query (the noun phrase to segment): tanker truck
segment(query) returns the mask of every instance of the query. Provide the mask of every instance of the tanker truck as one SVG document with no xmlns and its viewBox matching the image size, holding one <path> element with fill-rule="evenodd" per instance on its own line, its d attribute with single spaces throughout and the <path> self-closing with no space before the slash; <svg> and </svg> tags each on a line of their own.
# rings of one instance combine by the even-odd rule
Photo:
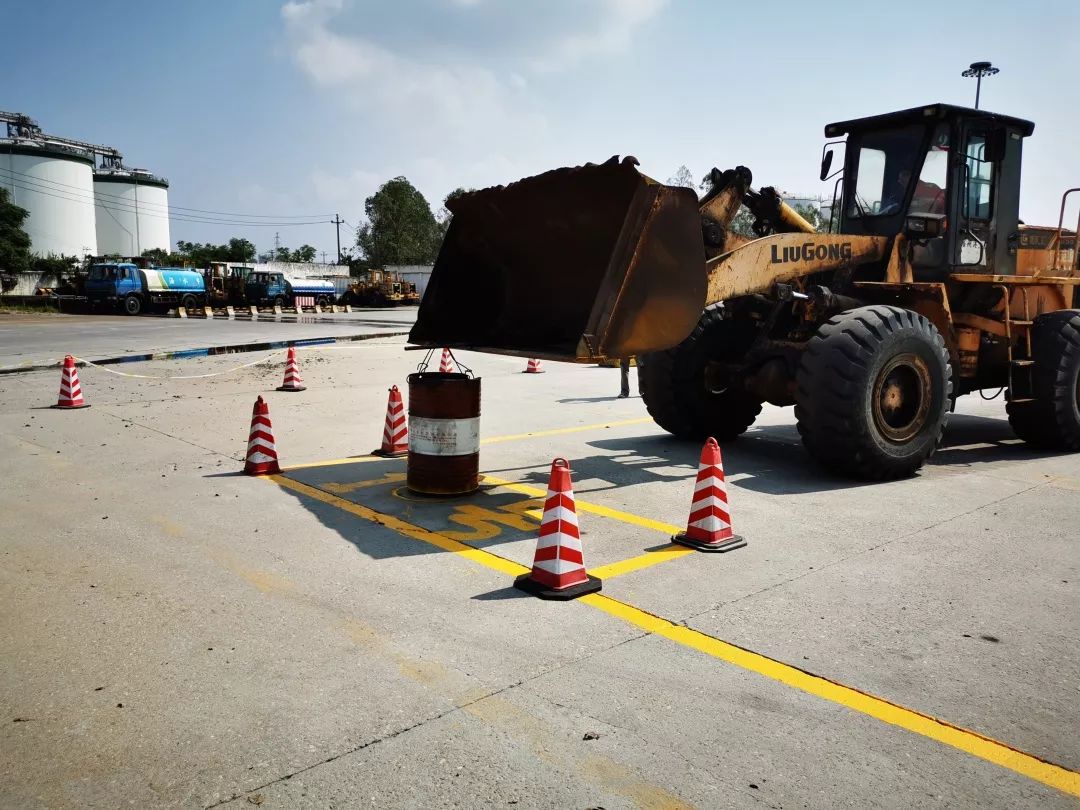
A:
<svg viewBox="0 0 1080 810">
<path fill-rule="evenodd" d="M 137 315 L 147 311 L 159 311 L 178 306 L 193 310 L 204 306 L 206 302 L 206 289 L 202 274 L 197 271 L 180 268 L 164 268 L 144 269 L 127 262 L 99 263 L 91 265 L 85 281 L 85 292 L 91 309 L 117 308 L 129 315 Z"/>
</svg>

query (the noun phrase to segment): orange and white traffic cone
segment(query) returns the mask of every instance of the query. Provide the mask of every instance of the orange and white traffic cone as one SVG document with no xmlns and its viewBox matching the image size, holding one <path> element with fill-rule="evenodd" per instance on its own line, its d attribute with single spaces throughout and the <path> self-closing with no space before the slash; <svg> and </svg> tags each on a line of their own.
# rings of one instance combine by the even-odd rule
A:
<svg viewBox="0 0 1080 810">
<path fill-rule="evenodd" d="M 554 600 L 567 600 L 602 590 L 602 580 L 587 574 L 583 563 L 582 548 L 568 461 L 559 457 L 553 461 L 550 473 L 548 488 L 533 567 L 530 573 L 517 577 L 514 587 L 543 599 Z"/>
<path fill-rule="evenodd" d="M 530 358 L 528 361 L 527 367 L 523 373 L 535 374 L 544 373 L 544 371 L 541 367 L 540 359 Z"/>
<path fill-rule="evenodd" d="M 58 402 L 51 407 L 58 409 L 78 409 L 90 407 L 85 401 L 82 393 L 74 358 L 69 355 L 65 357 L 62 373 Z"/>
<path fill-rule="evenodd" d="M 725 552 L 748 545 L 744 538 L 733 533 L 720 448 L 714 438 L 710 437 L 702 449 L 691 508 L 686 531 L 672 537 L 673 542 L 706 552 Z"/>
<path fill-rule="evenodd" d="M 396 385 L 390 388 L 383 437 L 381 447 L 372 454 L 386 457 L 399 457 L 408 453 L 408 431 L 404 406 L 399 389 Z"/>
<path fill-rule="evenodd" d="M 289 347 L 287 357 L 287 362 L 285 371 L 283 384 L 276 389 L 279 391 L 298 392 L 306 390 L 306 386 L 303 385 L 297 362 L 295 347 Z"/>
<path fill-rule="evenodd" d="M 443 348 L 441 358 L 439 372 L 442 373 L 455 373 L 455 364 L 448 348 Z"/>
<path fill-rule="evenodd" d="M 254 404 L 244 474 L 255 476 L 281 473 L 275 446 L 268 406 L 260 395 Z"/>
</svg>

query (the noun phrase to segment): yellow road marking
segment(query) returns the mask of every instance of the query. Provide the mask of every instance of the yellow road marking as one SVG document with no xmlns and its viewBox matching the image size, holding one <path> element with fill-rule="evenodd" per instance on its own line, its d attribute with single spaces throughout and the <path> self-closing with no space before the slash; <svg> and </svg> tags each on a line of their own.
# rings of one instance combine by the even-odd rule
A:
<svg viewBox="0 0 1080 810">
<path fill-rule="evenodd" d="M 614 563 L 589 569 L 589 573 L 602 579 L 609 579 L 639 570 L 674 559 L 696 553 L 693 549 L 674 544 L 665 546 L 635 557 Z"/>
<path fill-rule="evenodd" d="M 482 550 L 474 548 L 389 515 L 384 514 L 308 485 L 292 480 L 281 475 L 273 475 L 266 477 L 280 486 L 302 494 L 313 499 L 340 509 L 361 518 L 386 527 L 402 535 L 433 545 L 446 551 L 455 553 L 505 574 L 517 576 L 530 570 L 514 562 Z"/>
<path fill-rule="evenodd" d="M 651 416 L 633 419 L 616 421 L 612 422 L 563 428 L 482 439 L 480 445 L 485 445 L 511 441 L 557 435 L 561 435 L 600 429 L 653 422 Z"/>
<path fill-rule="evenodd" d="M 661 532 L 670 536 L 679 532 L 685 528 L 603 506 L 580 501 L 575 498 L 575 503 L 578 511 L 585 512 Z M 501 487 L 542 499 L 546 498 L 547 490 L 503 479 L 484 473 L 483 478 L 484 482 L 494 484 Z"/>
<path fill-rule="evenodd" d="M 386 473 L 380 478 L 363 480 L 355 482 L 343 483 L 329 482 L 324 484 L 327 490 L 336 494 L 346 494 L 361 489 L 369 488 L 385 484 L 395 483 L 406 480 L 406 473 Z"/>
<path fill-rule="evenodd" d="M 611 578 L 647 568 L 664 562 L 695 553 L 692 549 L 671 544 L 662 548 L 625 560 L 589 570 L 594 576 Z M 661 532 L 669 537 L 681 531 L 681 527 L 603 506 L 576 500 L 575 503 L 578 511 L 592 514 L 637 526 Z M 484 481 L 514 491 L 540 498 L 546 497 L 546 490 L 484 474 Z"/>
<path fill-rule="evenodd" d="M 1080 796 L 1080 773 L 1043 760 L 971 730 L 963 728 L 862 691 L 807 672 L 684 626 L 676 624 L 601 594 L 589 594 L 579 600 L 641 629 L 808 693 L 960 750 L 1072 795 Z"/>
<path fill-rule="evenodd" d="M 359 456 L 286 466 L 282 468 L 284 472 L 290 472 L 296 470 L 352 464 L 391 460 L 378 456 L 369 455 L 367 456 Z M 400 457 L 400 461 L 404 461 L 404 457 Z"/>
<path fill-rule="evenodd" d="M 644 417 L 632 419 L 586 425 L 486 438 L 480 441 L 484 445 L 535 438 L 631 425 L 648 423 L 653 421 L 651 417 Z M 313 468 L 387 460 L 378 456 L 368 455 L 293 465 L 283 468 L 284 472 Z"/>
<path fill-rule="evenodd" d="M 659 635 L 676 643 L 828 701 L 959 750 L 1071 795 L 1080 797 L 1080 773 L 1041 759 L 986 736 L 778 661 L 667 620 L 601 594 L 591 594 L 580 598 L 582 602 L 651 634 Z M 278 485 L 388 528 L 403 535 L 459 555 L 498 572 L 513 576 L 528 572 L 525 567 L 486 551 L 475 548 L 280 475 L 267 476 Z"/>
</svg>

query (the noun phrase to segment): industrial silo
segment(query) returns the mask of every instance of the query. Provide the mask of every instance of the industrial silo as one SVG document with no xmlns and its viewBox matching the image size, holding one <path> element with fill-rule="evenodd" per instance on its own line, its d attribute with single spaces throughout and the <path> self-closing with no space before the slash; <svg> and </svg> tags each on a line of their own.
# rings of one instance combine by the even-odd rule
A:
<svg viewBox="0 0 1080 810">
<path fill-rule="evenodd" d="M 82 257 L 87 254 L 96 255 L 98 248 L 95 221 L 94 190 L 93 183 L 94 157 L 92 152 L 81 148 L 37 138 L 10 137 L 0 140 L 0 185 L 9 191 L 11 201 L 30 212 L 23 227 L 31 238 L 31 252 L 41 256 L 53 254 Z"/>
<path fill-rule="evenodd" d="M 171 244 L 170 240 L 167 180 L 140 169 L 112 168 L 98 168 L 93 175 L 93 189 L 95 204 L 97 245 L 101 255 L 117 254 L 126 257 L 138 257 L 146 250 L 158 248 L 168 251 Z"/>
</svg>

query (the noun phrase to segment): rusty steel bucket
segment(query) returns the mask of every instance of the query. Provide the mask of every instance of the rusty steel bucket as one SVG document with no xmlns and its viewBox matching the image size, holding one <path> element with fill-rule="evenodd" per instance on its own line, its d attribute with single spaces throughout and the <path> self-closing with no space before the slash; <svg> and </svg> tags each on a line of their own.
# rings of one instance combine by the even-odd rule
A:
<svg viewBox="0 0 1080 810">
<path fill-rule="evenodd" d="M 409 397 L 408 409 L 409 444 L 406 475 L 406 484 L 409 490 L 426 495 L 461 495 L 476 491 L 479 486 L 479 425 L 481 380 L 462 373 L 419 372 L 408 375 Z"/>
<path fill-rule="evenodd" d="M 697 197 L 692 190 L 659 184 L 639 172 L 633 159 L 556 170 L 511 184 L 463 195 L 448 204 L 453 215 L 409 339 L 421 347 L 449 347 L 556 360 L 591 362 L 669 348 L 681 342 L 694 329 L 706 302 L 706 270 Z"/>
</svg>

